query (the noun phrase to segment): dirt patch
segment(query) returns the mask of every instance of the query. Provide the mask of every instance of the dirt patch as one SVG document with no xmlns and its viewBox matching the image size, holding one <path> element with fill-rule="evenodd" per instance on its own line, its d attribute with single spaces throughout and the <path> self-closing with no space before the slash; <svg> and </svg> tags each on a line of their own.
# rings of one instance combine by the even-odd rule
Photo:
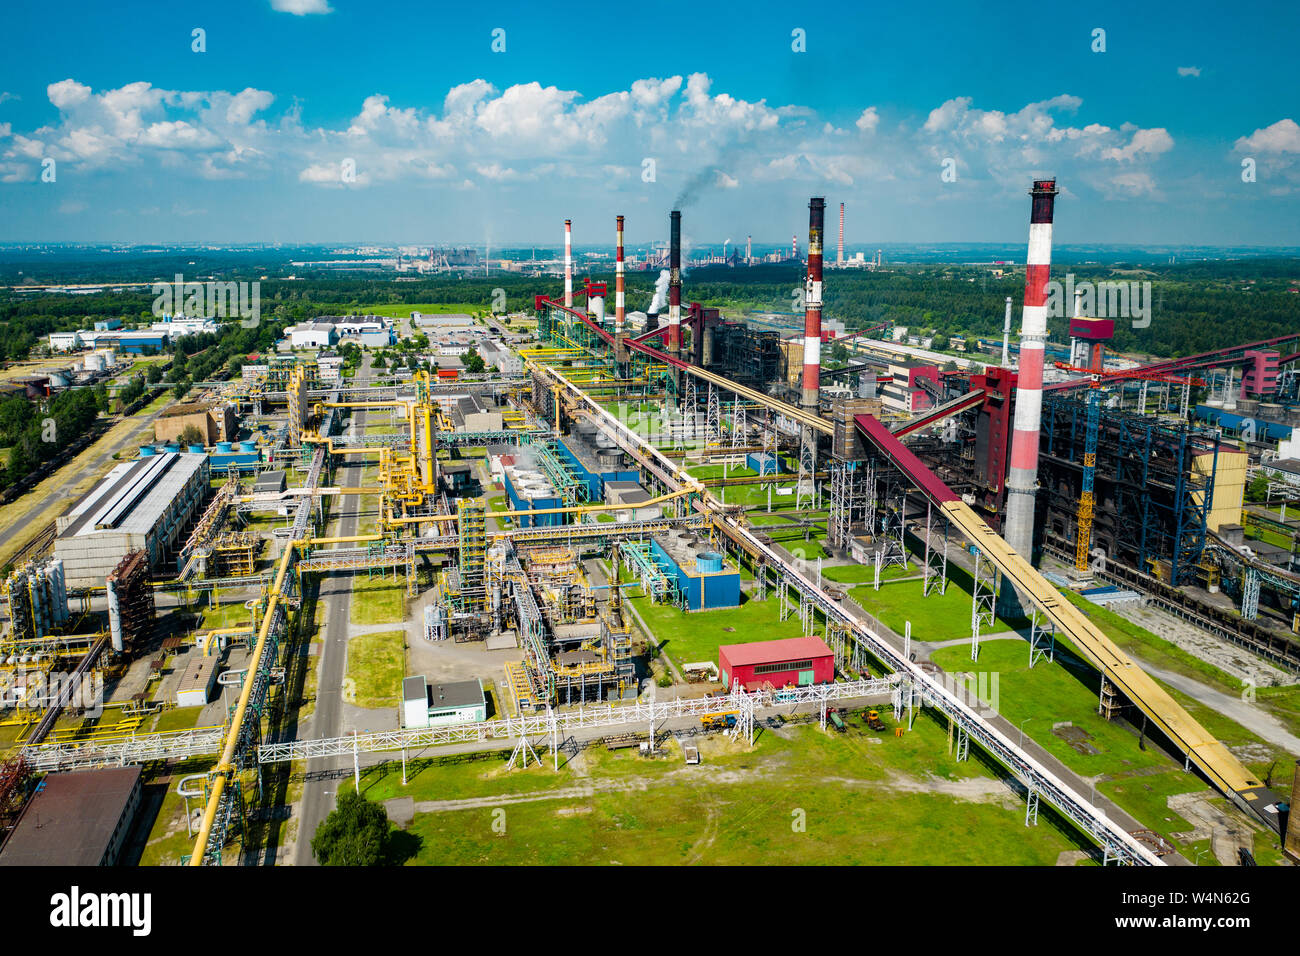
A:
<svg viewBox="0 0 1300 956">
<path fill-rule="evenodd" d="M 1063 740 L 1079 753 L 1087 755 L 1094 755 L 1102 752 L 1090 742 L 1093 738 L 1091 734 L 1073 725 L 1054 727 L 1052 734 Z"/>
<path fill-rule="evenodd" d="M 592 807 L 588 806 L 579 805 L 557 808 L 556 815 L 562 817 L 569 817 L 579 815 L 584 815 L 592 813 Z"/>
</svg>

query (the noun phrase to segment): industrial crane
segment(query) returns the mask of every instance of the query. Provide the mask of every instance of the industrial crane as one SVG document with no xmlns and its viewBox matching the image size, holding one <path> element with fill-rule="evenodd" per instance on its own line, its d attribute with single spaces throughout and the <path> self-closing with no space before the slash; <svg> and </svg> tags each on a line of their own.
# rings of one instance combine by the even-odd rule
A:
<svg viewBox="0 0 1300 956">
<path fill-rule="evenodd" d="M 1094 485 L 1100 414 L 1100 391 L 1104 380 L 1142 380 L 1187 385 L 1204 385 L 1203 380 L 1192 378 L 1186 379 L 1160 372 L 1143 373 L 1139 370 L 1104 370 L 1104 348 L 1096 342 L 1091 348 L 1093 365 L 1090 369 L 1061 362 L 1054 363 L 1056 368 L 1067 371 L 1086 373 L 1089 377 L 1084 456 L 1080 499 L 1077 514 L 1075 567 L 1077 572 L 1085 572 L 1087 568 L 1094 512 Z"/>
</svg>

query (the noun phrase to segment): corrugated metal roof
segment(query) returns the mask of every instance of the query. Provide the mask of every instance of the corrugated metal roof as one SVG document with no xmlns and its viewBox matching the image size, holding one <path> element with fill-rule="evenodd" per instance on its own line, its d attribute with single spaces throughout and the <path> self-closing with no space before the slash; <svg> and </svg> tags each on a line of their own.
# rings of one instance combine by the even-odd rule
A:
<svg viewBox="0 0 1300 956">
<path fill-rule="evenodd" d="M 102 531 L 133 534 L 148 534 L 195 473 L 207 463 L 207 456 L 199 454 L 166 453 L 140 459 L 117 466 L 71 510 L 70 515 L 76 518 L 60 533 L 59 538 L 84 537 Z"/>
<path fill-rule="evenodd" d="M 830 656 L 834 653 L 822 638 L 813 636 L 719 646 L 719 655 L 733 666 L 764 664 Z"/>
</svg>

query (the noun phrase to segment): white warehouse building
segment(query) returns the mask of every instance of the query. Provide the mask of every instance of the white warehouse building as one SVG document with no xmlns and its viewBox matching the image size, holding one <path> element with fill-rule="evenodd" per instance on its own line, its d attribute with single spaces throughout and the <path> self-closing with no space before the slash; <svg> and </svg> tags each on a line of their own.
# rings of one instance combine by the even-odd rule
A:
<svg viewBox="0 0 1300 956">
<path fill-rule="evenodd" d="M 63 560 L 67 584 L 73 587 L 103 586 L 106 577 L 130 551 L 145 550 L 151 565 L 157 566 L 170 551 L 181 547 L 184 531 L 203 504 L 209 487 L 209 460 L 206 454 L 167 453 L 147 456 L 115 466 L 104 479 L 81 498 L 69 513 L 57 519 L 54 554 Z"/>
</svg>

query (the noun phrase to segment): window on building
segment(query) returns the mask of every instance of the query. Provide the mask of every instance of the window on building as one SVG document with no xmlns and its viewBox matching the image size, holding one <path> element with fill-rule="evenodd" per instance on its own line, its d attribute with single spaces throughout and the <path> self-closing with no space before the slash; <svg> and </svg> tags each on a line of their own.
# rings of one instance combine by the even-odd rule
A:
<svg viewBox="0 0 1300 956">
<path fill-rule="evenodd" d="M 810 660 L 804 660 L 802 661 L 765 664 L 754 667 L 754 675 L 773 673 L 794 670 L 803 670 L 811 668 L 814 663 Z"/>
</svg>

